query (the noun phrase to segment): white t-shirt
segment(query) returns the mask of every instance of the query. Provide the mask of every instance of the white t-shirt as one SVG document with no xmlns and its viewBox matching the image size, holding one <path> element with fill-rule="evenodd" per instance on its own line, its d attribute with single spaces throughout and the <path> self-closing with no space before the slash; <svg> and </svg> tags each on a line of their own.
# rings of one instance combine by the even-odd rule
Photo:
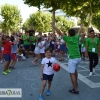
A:
<svg viewBox="0 0 100 100">
<path fill-rule="evenodd" d="M 40 53 L 45 53 L 45 46 L 44 43 L 45 45 L 45 41 L 42 41 L 41 43 L 43 47 L 41 49 L 40 48 Z M 43 46 L 43 45 L 44 45 L 44 46 Z"/>
<path fill-rule="evenodd" d="M 60 42 L 57 42 L 58 48 L 59 50 L 60 46 Z"/>
<path fill-rule="evenodd" d="M 52 57 L 49 59 L 45 57 L 44 59 L 43 57 L 41 64 L 43 64 L 44 65 L 43 74 L 51 75 L 54 74 L 53 66 L 55 62 L 56 64 L 56 59 Z"/>
<path fill-rule="evenodd" d="M 59 39 L 61 39 L 61 36 L 56 37 Z"/>
<path fill-rule="evenodd" d="M 36 54 L 40 54 L 40 47 L 43 45 L 40 43 L 38 43 L 35 48 L 34 53 Z"/>
<path fill-rule="evenodd" d="M 64 44 L 65 43 L 63 39 L 61 39 L 60 42 L 60 44 Z"/>
</svg>

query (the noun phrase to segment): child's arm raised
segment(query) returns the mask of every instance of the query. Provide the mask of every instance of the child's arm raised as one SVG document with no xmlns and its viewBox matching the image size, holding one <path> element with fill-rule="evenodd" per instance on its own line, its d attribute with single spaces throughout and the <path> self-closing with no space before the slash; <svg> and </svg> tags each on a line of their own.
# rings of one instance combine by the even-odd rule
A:
<svg viewBox="0 0 100 100">
<path fill-rule="evenodd" d="M 78 34 L 82 34 L 81 33 L 83 26 L 84 25 L 81 25 L 79 31 L 78 29 Z"/>
<path fill-rule="evenodd" d="M 59 29 L 52 23 L 51 22 L 52 28 L 56 30 L 57 34 L 63 37 L 65 35 L 59 30 L 61 29 Z"/>
</svg>

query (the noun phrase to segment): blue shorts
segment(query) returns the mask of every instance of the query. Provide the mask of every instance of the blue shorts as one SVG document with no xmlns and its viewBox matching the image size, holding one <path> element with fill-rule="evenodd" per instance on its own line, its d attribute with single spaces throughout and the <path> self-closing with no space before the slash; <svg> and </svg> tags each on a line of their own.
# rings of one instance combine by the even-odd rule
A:
<svg viewBox="0 0 100 100">
<path fill-rule="evenodd" d="M 43 80 L 45 80 L 52 81 L 53 79 L 54 74 L 51 75 L 43 74 Z"/>
<path fill-rule="evenodd" d="M 60 44 L 60 50 L 62 51 L 66 51 L 66 45 L 64 44 Z"/>
<path fill-rule="evenodd" d="M 4 54 L 4 57 L 5 61 L 11 61 L 11 55 L 7 54 Z"/>
</svg>

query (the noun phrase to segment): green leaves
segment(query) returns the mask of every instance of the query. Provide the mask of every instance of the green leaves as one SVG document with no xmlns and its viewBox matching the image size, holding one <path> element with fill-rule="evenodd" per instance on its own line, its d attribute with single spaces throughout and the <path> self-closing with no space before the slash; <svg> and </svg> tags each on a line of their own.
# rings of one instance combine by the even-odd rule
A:
<svg viewBox="0 0 100 100">
<path fill-rule="evenodd" d="M 23 28 L 26 30 L 28 30 L 29 26 L 32 25 L 33 25 L 36 31 L 38 31 L 47 32 L 52 31 L 50 23 L 52 19 L 52 18 L 51 14 L 47 14 L 40 11 L 39 11 L 35 13 L 30 15 L 30 19 L 29 17 L 23 25 Z M 67 19 L 60 16 L 56 16 L 56 23 L 57 27 L 61 29 L 62 31 L 66 31 L 73 26 L 74 26 L 74 23 L 72 21 L 68 21 Z"/>
<path fill-rule="evenodd" d="M 59 29 L 60 27 L 60 30 L 64 31 L 68 31 L 70 28 L 74 26 L 74 22 L 67 20 L 67 19 L 60 16 L 56 16 L 56 24 Z"/>
<path fill-rule="evenodd" d="M 66 0 L 69 1 L 64 4 L 65 1 L 63 1 L 62 5 L 63 3 L 62 7 L 63 11 L 68 15 L 71 16 L 75 16 L 80 18 L 82 23 L 87 23 L 88 21 L 88 27 L 90 25 L 92 20 L 92 16 L 93 16 L 99 12 L 100 8 L 100 0 L 80 0 L 82 1 L 78 0 Z"/>
<path fill-rule="evenodd" d="M 3 19 L 2 25 L 3 31 L 4 29 L 7 33 L 10 29 L 10 31 L 17 31 L 18 29 L 19 24 L 20 26 L 21 17 L 20 16 L 20 12 L 18 8 L 18 7 L 8 4 L 4 4 L 6 5 L 1 6 L 1 11 L 0 15 L 1 15 Z"/>
<path fill-rule="evenodd" d="M 92 23 L 96 28 L 100 30 L 100 13 L 96 14 L 94 17 L 93 15 Z"/>
<path fill-rule="evenodd" d="M 51 15 L 49 14 L 44 14 L 43 12 L 39 11 L 35 13 L 30 15 L 30 18 L 26 20 L 26 21 L 23 26 L 23 28 L 24 26 L 27 31 L 29 29 L 27 28 L 31 25 L 33 25 L 36 31 L 39 31 L 46 32 L 51 30 L 50 24 L 51 20 Z"/>
</svg>

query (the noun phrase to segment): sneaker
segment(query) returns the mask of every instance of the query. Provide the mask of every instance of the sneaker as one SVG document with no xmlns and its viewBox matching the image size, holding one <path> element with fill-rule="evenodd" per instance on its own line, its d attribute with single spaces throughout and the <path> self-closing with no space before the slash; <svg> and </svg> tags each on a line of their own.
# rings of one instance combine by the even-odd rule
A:
<svg viewBox="0 0 100 100">
<path fill-rule="evenodd" d="M 95 73 L 95 68 L 93 68 L 93 73 Z"/>
<path fill-rule="evenodd" d="M 9 74 L 8 73 L 4 71 L 3 74 L 5 75 Z"/>
<path fill-rule="evenodd" d="M 46 90 L 48 91 L 46 92 L 47 96 L 50 96 L 51 92 L 50 94 L 50 90 Z"/>
<path fill-rule="evenodd" d="M 12 71 L 10 70 L 6 70 L 6 73 L 10 73 Z"/>
<path fill-rule="evenodd" d="M 79 91 L 75 91 L 74 89 L 70 90 L 69 91 L 69 92 L 75 94 L 79 94 Z"/>
<path fill-rule="evenodd" d="M 39 100 L 43 100 L 43 96 L 41 94 L 39 97 Z"/>
<path fill-rule="evenodd" d="M 94 73 L 90 72 L 89 76 L 92 76 L 93 74 Z"/>
</svg>

